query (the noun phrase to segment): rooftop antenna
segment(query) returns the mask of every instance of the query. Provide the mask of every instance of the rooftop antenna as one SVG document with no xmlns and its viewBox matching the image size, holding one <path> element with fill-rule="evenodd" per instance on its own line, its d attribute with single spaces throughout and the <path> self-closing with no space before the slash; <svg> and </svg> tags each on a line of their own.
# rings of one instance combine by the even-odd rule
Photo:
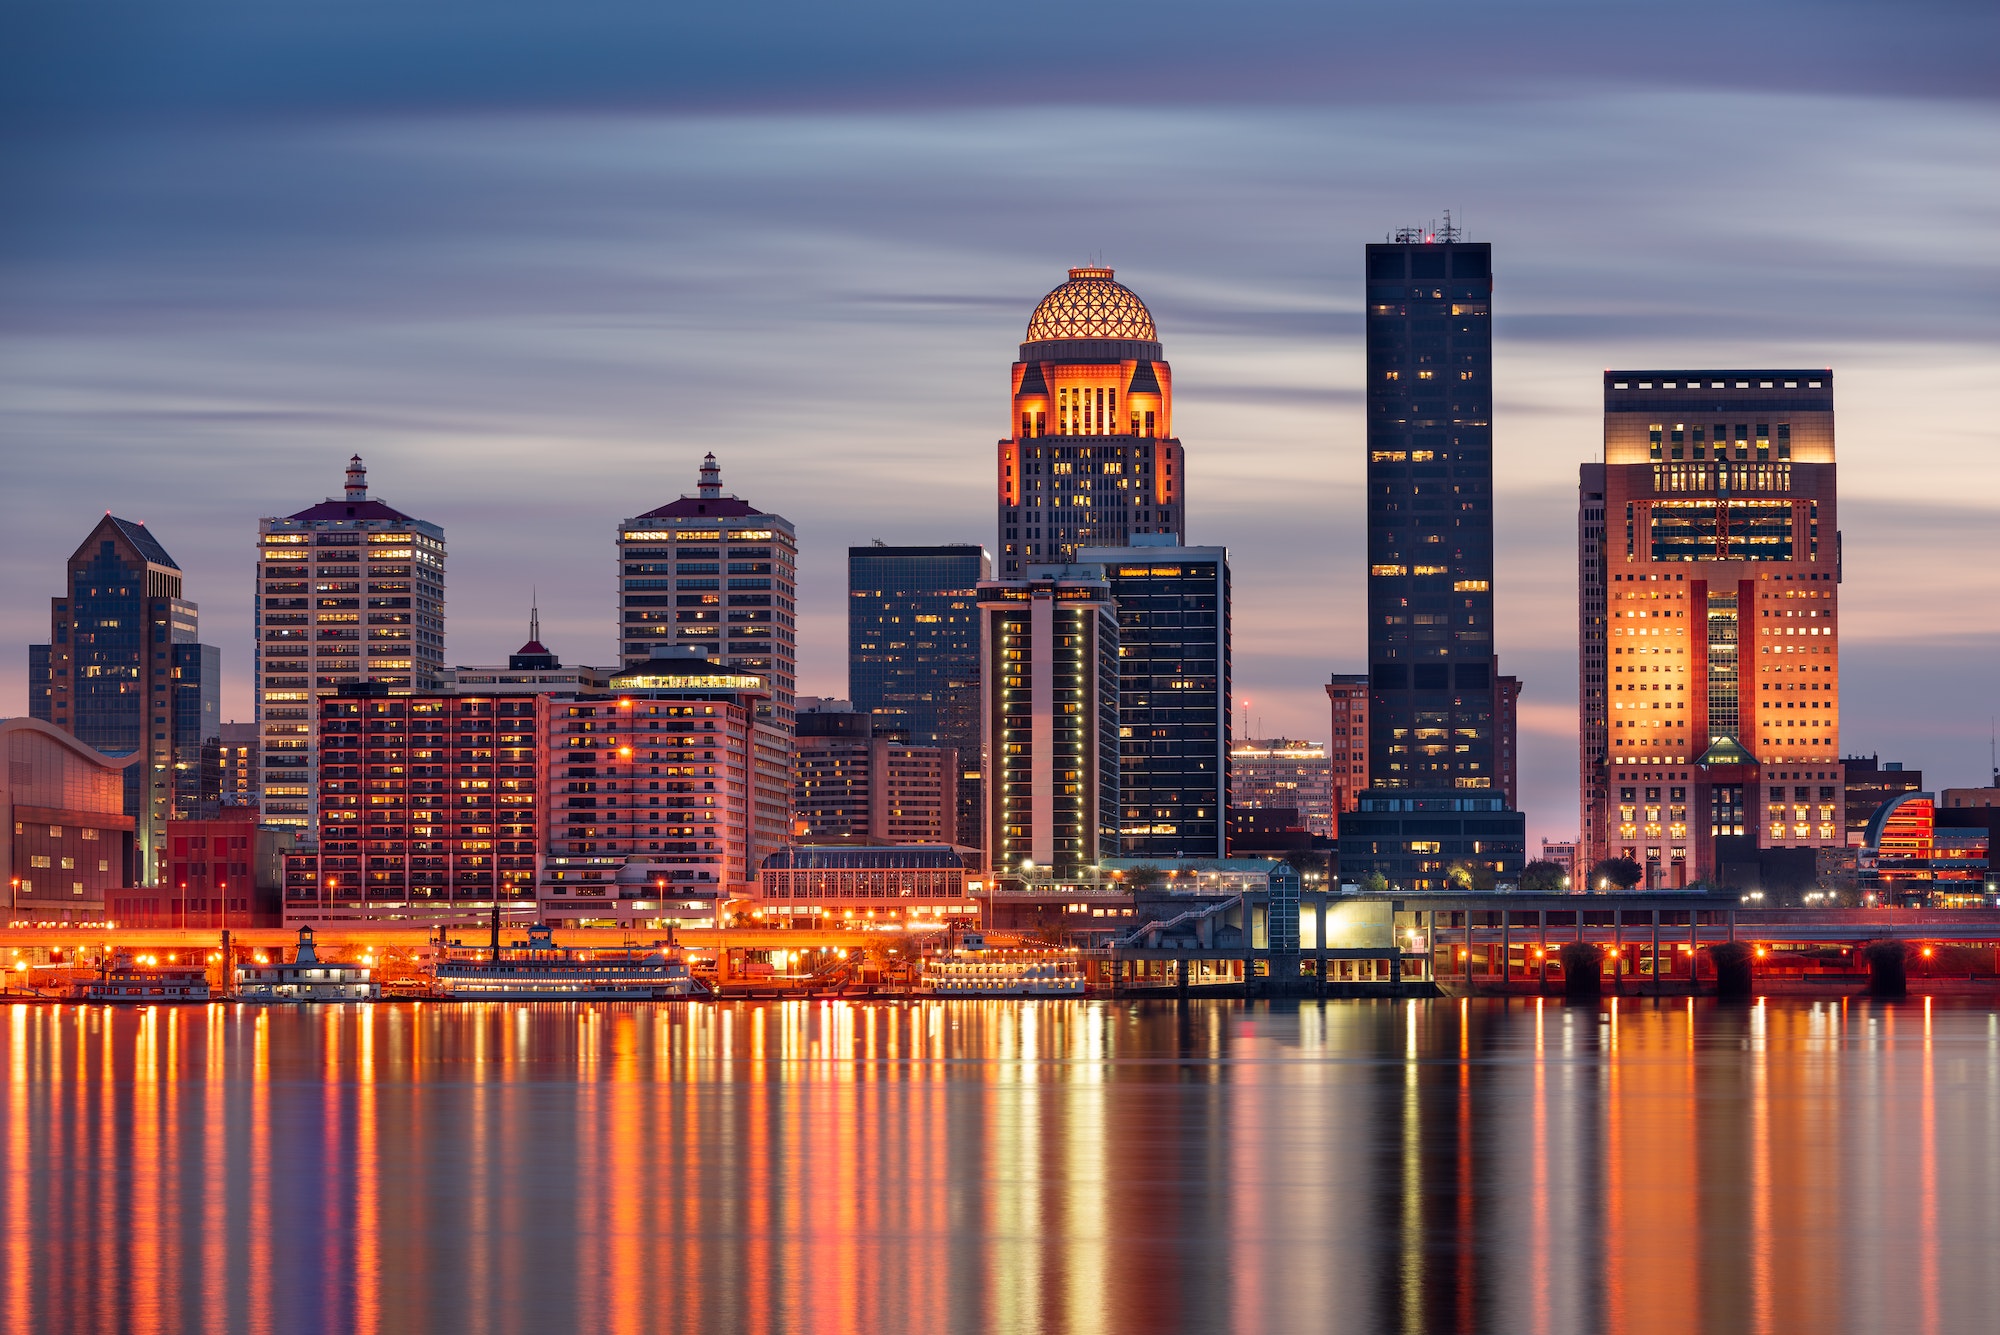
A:
<svg viewBox="0 0 2000 1335">
<path fill-rule="evenodd" d="M 531 586 L 531 605 L 530 634 L 529 638 L 531 642 L 539 643 L 538 586 Z"/>
</svg>

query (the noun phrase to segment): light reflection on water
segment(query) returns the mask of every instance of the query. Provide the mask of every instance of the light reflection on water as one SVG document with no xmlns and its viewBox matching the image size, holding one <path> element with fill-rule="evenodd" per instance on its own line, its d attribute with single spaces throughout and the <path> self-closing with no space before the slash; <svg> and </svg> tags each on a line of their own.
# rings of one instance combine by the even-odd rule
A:
<svg viewBox="0 0 2000 1335">
<path fill-rule="evenodd" d="M 1104 1003 L 771 1003 L 708 1006 L 8 1007 L 3 1018 L 0 1309 L 7 1330 L 344 1330 L 862 1332 L 1463 1331 L 1960 1331 L 1990 1328 L 2000 1291 L 1989 1242 L 2000 1235 L 2000 1014 L 1966 1003 L 1773 1002 L 1752 1007 L 1629 999 L 1578 1009 L 1554 1002 Z"/>
</svg>

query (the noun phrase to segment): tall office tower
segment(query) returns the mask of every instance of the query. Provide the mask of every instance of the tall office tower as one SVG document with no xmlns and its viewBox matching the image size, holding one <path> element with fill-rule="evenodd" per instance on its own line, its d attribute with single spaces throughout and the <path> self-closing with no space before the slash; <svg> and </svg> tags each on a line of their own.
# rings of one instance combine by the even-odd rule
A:
<svg viewBox="0 0 2000 1335">
<path fill-rule="evenodd" d="M 445 536 L 440 526 L 413 518 L 368 494 L 365 468 L 358 454 L 349 460 L 343 498 L 330 498 L 289 516 L 261 519 L 256 610 L 256 719 L 260 729 L 261 813 L 266 824 L 312 828 L 319 780 L 313 731 L 317 703 L 363 679 L 382 684 L 394 695 L 436 692 L 443 672 Z"/>
<path fill-rule="evenodd" d="M 1825 370 L 1660 370 L 1605 372 L 1604 461 L 1581 469 L 1581 533 L 1601 549 L 1602 581 L 1582 583 L 1585 688 L 1603 686 L 1605 695 L 1581 697 L 1588 856 L 1630 858 L 1645 868 L 1650 886 L 1743 879 L 1754 865 L 1769 881 L 1778 865 L 1809 869 L 1815 850 L 1845 842 L 1838 718 L 1837 592 L 1839 580 L 1832 376 Z M 1594 653 L 1592 608 L 1602 603 L 1603 648 Z"/>
<path fill-rule="evenodd" d="M 999 441 L 997 466 L 1003 578 L 1018 579 L 1028 563 L 1067 563 L 1081 546 L 1120 546 L 1139 533 L 1166 533 L 1179 542 L 1184 523 L 1185 472 L 1180 442 L 1172 434 L 1172 381 L 1150 313 L 1135 293 L 1115 281 L 1111 268 L 1079 267 L 1039 303 L 1032 316 L 1011 377 L 1010 437 Z"/>
<path fill-rule="evenodd" d="M 52 599 L 45 719 L 109 756 L 140 755 L 141 759 L 124 769 L 126 811 L 135 820 L 135 874 L 148 886 L 158 879 L 165 822 L 189 814 L 220 782 L 212 749 L 219 731 L 219 651 L 199 643 L 197 605 L 182 598 L 182 570 L 143 524 L 105 515 L 67 562 L 65 593 Z"/>
<path fill-rule="evenodd" d="M 1226 547 L 1181 547 L 1164 533 L 1128 546 L 1084 548 L 1077 553 L 1077 565 L 1100 568 L 1118 614 L 1119 856 L 1164 859 L 1226 857 L 1231 730 L 1230 585 Z"/>
<path fill-rule="evenodd" d="M 956 844 L 957 779 L 961 768 L 953 748 L 907 745 L 900 729 L 892 729 L 882 716 L 858 711 L 846 700 L 800 697 L 793 756 L 793 840 L 802 843 L 857 843 L 883 845 L 927 843 Z"/>
<path fill-rule="evenodd" d="M 1605 842 L 1591 832 L 1603 830 L 1609 797 L 1603 770 L 1609 733 L 1609 647 L 1606 599 L 1609 579 L 1605 553 L 1605 465 L 1586 462 L 1580 466 L 1577 528 L 1579 672 L 1579 789 L 1580 819 L 1576 856 L 1580 875 L 1607 855 Z"/>
<path fill-rule="evenodd" d="M 1496 679 L 1496 782 L 1504 795 L 1509 809 L 1518 809 L 1518 707 L 1522 686 L 1519 678 L 1503 674 Z"/>
<path fill-rule="evenodd" d="M 1316 742 L 1278 738 L 1241 740 L 1231 749 L 1231 811 L 1290 809 L 1298 815 L 1298 823 L 1312 834 L 1330 838 L 1336 827 L 1335 809 L 1332 804 L 1331 765 L 1326 747 Z"/>
<path fill-rule="evenodd" d="M 848 593 L 849 696 L 855 707 L 904 732 L 908 745 L 954 749 L 960 769 L 953 781 L 957 806 L 954 843 L 982 848 L 978 585 L 991 577 L 991 557 L 976 543 L 921 547 L 866 546 L 849 548 Z"/>
<path fill-rule="evenodd" d="M 986 582 L 981 585 L 983 751 L 988 757 L 986 860 L 994 872 L 1015 877 L 1043 867 L 1065 876 L 1120 853 L 1119 638 L 1116 606 L 1099 566 L 1041 568 L 1030 579 Z"/>
<path fill-rule="evenodd" d="M 1332 833 L 1338 833 L 1338 815 L 1355 809 L 1360 794 L 1369 788 L 1369 675 L 1364 673 L 1332 675 L 1325 689 L 1330 700 L 1331 730 L 1329 753 L 1332 763 L 1332 809 L 1336 817 Z"/>
<path fill-rule="evenodd" d="M 763 683 L 756 716 L 759 788 L 755 800 L 757 822 L 778 831 L 780 844 L 790 816 L 789 770 L 796 683 L 796 531 L 789 520 L 756 510 L 741 498 L 723 493 L 719 466 L 712 452 L 704 457 L 696 495 L 682 497 L 619 525 L 619 623 L 621 660 L 627 670 L 643 668 L 658 649 L 671 646 L 696 649 L 726 673 L 757 675 Z"/>
<path fill-rule="evenodd" d="M 1463 242 L 1449 229 L 1442 234 L 1401 232 L 1395 242 L 1367 246 L 1368 613 L 1371 684 L 1370 778 L 1375 787 L 1444 790 L 1499 787 L 1497 665 L 1494 654 L 1491 426 L 1491 245 Z"/>
</svg>

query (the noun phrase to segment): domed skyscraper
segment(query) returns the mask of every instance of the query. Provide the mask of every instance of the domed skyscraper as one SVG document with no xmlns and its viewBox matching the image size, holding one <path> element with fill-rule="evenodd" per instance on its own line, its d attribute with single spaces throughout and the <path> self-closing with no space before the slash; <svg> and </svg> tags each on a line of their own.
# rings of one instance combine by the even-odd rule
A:
<svg viewBox="0 0 2000 1335">
<path fill-rule="evenodd" d="M 1172 381 L 1150 312 L 1138 295 L 1117 281 L 1110 267 L 1072 267 L 1067 281 L 1043 298 L 1032 315 L 1011 376 L 1010 436 L 999 442 L 998 480 L 1001 576 L 1017 579 L 1028 564 L 1067 562 L 1080 547 L 1121 547 L 1136 533 L 1170 534 L 1179 542 L 1184 520 L 1182 449 L 1172 430 Z"/>
</svg>

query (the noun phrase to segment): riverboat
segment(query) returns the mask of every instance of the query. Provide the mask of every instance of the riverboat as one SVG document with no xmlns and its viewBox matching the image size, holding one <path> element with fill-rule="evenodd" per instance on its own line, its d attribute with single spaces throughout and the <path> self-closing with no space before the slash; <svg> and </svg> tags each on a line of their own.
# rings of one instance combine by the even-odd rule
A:
<svg viewBox="0 0 2000 1335">
<path fill-rule="evenodd" d="M 370 1001 L 379 999 L 380 988 L 373 980 L 371 967 L 320 960 L 317 954 L 312 927 L 302 925 L 293 961 L 241 966 L 234 970 L 236 999 L 253 1003 L 292 1003 Z"/>
<path fill-rule="evenodd" d="M 119 953 L 96 977 L 85 980 L 76 989 L 77 998 L 81 1001 L 114 1004 L 162 1004 L 205 1003 L 213 999 L 205 967 L 197 964 L 157 964 L 157 957 Z"/>
<path fill-rule="evenodd" d="M 1037 998 L 1081 997 L 1085 992 L 1085 980 L 1076 954 L 1068 951 L 1041 949 L 989 949 L 980 934 L 967 933 L 953 950 L 925 957 L 917 985 L 918 993 L 933 997 L 994 998 L 1016 997 Z"/>
<path fill-rule="evenodd" d="M 539 924 L 529 927 L 527 939 L 500 946 L 481 949 L 447 946 L 435 964 L 434 980 L 437 994 L 455 1000 L 565 1001 L 570 1000 L 666 1000 L 694 998 L 709 990 L 692 975 L 679 951 L 670 947 L 572 948 L 556 945 L 550 928 Z"/>
</svg>

